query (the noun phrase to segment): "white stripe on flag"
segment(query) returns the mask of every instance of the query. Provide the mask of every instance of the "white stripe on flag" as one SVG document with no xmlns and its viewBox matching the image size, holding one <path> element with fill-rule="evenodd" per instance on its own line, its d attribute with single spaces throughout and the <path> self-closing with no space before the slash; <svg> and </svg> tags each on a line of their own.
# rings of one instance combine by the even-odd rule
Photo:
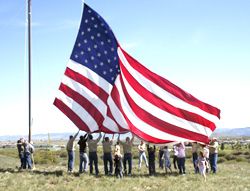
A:
<svg viewBox="0 0 250 191">
<path fill-rule="evenodd" d="M 80 74 L 83 76 L 87 77 L 90 80 L 96 84 L 105 91 L 109 94 L 111 91 L 113 86 L 100 76 L 88 68 L 81 64 L 79 64 L 76 62 L 72 60 L 69 60 L 67 67 Z"/>
<path fill-rule="evenodd" d="M 83 121 L 84 121 L 89 128 L 91 132 L 99 130 L 98 125 L 91 115 L 80 105 L 71 98 L 66 95 L 61 91 L 59 89 L 57 96 L 57 98 L 63 102 L 66 105 Z"/>
<path fill-rule="evenodd" d="M 153 136 L 156 138 L 164 140 L 175 141 L 188 141 L 188 140 L 181 137 L 178 137 L 164 132 L 146 123 L 137 117 L 136 115 L 130 107 L 127 101 L 122 89 L 120 80 L 118 78 L 116 82 L 115 81 L 115 86 L 116 86 L 119 92 L 120 96 L 122 109 L 128 118 L 135 127 L 144 133 L 148 135 Z"/>
<path fill-rule="evenodd" d="M 163 100 L 168 100 L 168 103 L 174 106 L 174 107 L 182 109 L 190 112 L 195 113 L 203 117 L 216 124 L 217 124 L 219 120 L 217 117 L 202 110 L 201 109 L 191 105 L 184 101 L 171 94 L 156 84 L 146 78 L 141 74 L 136 71 L 128 62 L 126 58 L 122 52 L 120 48 L 118 48 L 118 54 L 123 64 L 129 72 L 141 85 L 142 86 L 152 93 L 159 97 Z"/>
<path fill-rule="evenodd" d="M 64 76 L 62 80 L 62 83 L 66 85 L 73 90 L 77 92 L 82 96 L 84 97 L 94 105 L 100 112 L 105 119 L 107 109 L 107 105 L 95 94 L 87 88 L 81 84 L 66 76 Z"/>
<path fill-rule="evenodd" d="M 135 91 L 130 85 L 125 78 L 124 74 L 123 76 L 124 78 L 123 79 L 126 89 L 130 95 L 131 98 L 133 98 L 134 102 L 144 110 L 151 114 L 157 118 L 161 119 L 161 120 L 171 124 L 190 131 L 198 133 L 204 135 L 208 136 L 207 135 L 212 133 L 212 131 L 208 128 L 199 124 L 189 121 L 171 114 L 159 108 L 146 100 Z"/>
<path fill-rule="evenodd" d="M 121 127 L 125 129 L 129 129 L 128 126 L 128 125 L 123 115 L 119 109 L 116 105 L 111 96 L 109 96 L 108 100 L 108 104 L 111 112 L 113 116 L 116 121 Z M 118 76 L 117 79 L 119 78 Z"/>
<path fill-rule="evenodd" d="M 117 125 L 110 117 L 106 116 L 105 120 L 103 121 L 103 125 L 108 129 L 113 132 L 115 132 L 119 133 L 119 129 Z"/>
</svg>

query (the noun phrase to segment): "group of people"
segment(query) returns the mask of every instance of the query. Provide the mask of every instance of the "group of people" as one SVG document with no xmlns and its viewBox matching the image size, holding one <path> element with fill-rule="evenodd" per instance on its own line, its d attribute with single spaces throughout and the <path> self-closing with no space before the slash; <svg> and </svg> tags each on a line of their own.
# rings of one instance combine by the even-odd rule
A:
<svg viewBox="0 0 250 191">
<path fill-rule="evenodd" d="M 132 172 L 132 150 L 134 138 L 126 137 L 125 141 L 120 141 L 120 134 L 117 141 L 112 149 L 114 142 L 114 134 L 111 139 L 104 134 L 102 139 L 103 155 L 104 169 L 105 175 L 112 175 L 114 167 L 115 168 L 114 172 L 117 177 L 123 177 L 123 174 L 131 176 Z M 209 145 L 202 145 L 198 143 L 192 143 L 192 154 L 195 173 L 201 173 L 206 181 L 206 174 L 210 165 L 212 173 L 216 173 L 217 169 L 218 145 L 217 139 L 212 139 Z M 92 175 L 95 168 L 95 175 L 99 174 L 97 150 L 98 143 L 102 137 L 101 132 L 95 140 L 92 135 L 87 133 L 83 136 L 81 136 L 78 142 L 79 148 L 80 163 L 79 166 L 79 173 L 87 172 L 88 164 L 90 173 Z M 159 164 L 160 168 L 165 168 L 166 173 L 172 172 L 170 157 L 170 152 L 173 151 L 173 164 L 175 169 L 179 171 L 179 174 L 185 175 L 186 171 L 185 166 L 186 154 L 185 150 L 186 148 L 185 144 L 183 142 L 173 145 L 173 149 L 169 149 L 168 146 L 161 146 L 159 150 Z M 156 148 L 154 145 L 145 144 L 142 140 L 138 146 L 139 161 L 137 166 L 140 171 L 143 160 L 149 171 L 149 175 L 155 175 L 156 172 L 155 168 Z M 74 149 L 75 151 L 74 141 L 79 133 L 79 130 L 74 136 L 70 136 L 66 147 L 68 154 L 68 172 L 72 172 L 74 164 Z M 121 146 L 123 148 L 123 152 L 121 155 Z M 148 157 L 145 155 L 147 151 Z M 87 151 L 87 146 L 88 148 L 88 154 Z"/>
<path fill-rule="evenodd" d="M 219 145 L 216 138 L 213 138 L 208 145 L 201 144 L 196 142 L 192 143 L 192 156 L 194 168 L 195 173 L 200 173 L 204 178 L 206 182 L 206 172 L 207 174 L 210 168 L 212 173 L 216 173 L 217 171 L 217 165 L 218 153 L 218 149 Z"/>
<path fill-rule="evenodd" d="M 20 165 L 19 169 L 33 169 L 34 167 L 33 154 L 34 150 L 34 146 L 26 140 L 24 138 L 20 138 L 17 142 L 17 147 L 18 153 L 20 160 Z"/>
<path fill-rule="evenodd" d="M 102 142 L 103 149 L 103 153 L 104 169 L 105 175 L 113 175 L 113 167 L 115 167 L 115 175 L 118 177 L 123 177 L 123 167 L 126 174 L 131 175 L 132 165 L 132 151 L 133 137 L 130 141 L 129 137 L 126 138 L 126 142 L 122 142 L 119 138 L 115 146 L 114 152 L 113 151 L 112 153 L 112 148 L 114 140 L 114 135 L 111 140 L 104 134 Z M 87 168 L 89 163 L 89 168 L 90 174 L 93 174 L 93 170 L 95 170 L 95 175 L 99 174 L 98 162 L 97 149 L 98 143 L 102 137 L 100 132 L 97 139 L 93 139 L 92 134 L 87 134 L 87 132 L 84 136 L 80 136 L 80 138 L 77 144 L 79 145 L 79 154 L 80 158 L 79 167 L 79 173 L 87 172 Z M 68 154 L 68 171 L 70 174 L 73 170 L 74 162 L 74 149 L 75 151 L 74 141 L 79 133 L 79 130 L 74 136 L 70 136 L 68 141 L 66 147 Z M 122 156 L 120 146 L 120 144 L 123 145 L 124 156 L 122 161 Z M 128 174 L 127 171 L 127 162 L 128 164 Z M 88 148 L 88 155 L 87 152 L 87 146 Z M 114 156 L 114 160 L 113 158 L 113 152 Z"/>
<path fill-rule="evenodd" d="M 103 139 L 101 133 L 95 140 L 92 134 L 86 133 L 85 135 L 81 135 L 77 144 L 79 145 L 79 173 L 86 173 L 89 165 L 89 173 L 97 175 L 99 174 L 97 150 L 98 144 L 101 139 L 102 138 L 103 156 L 104 169 L 105 175 L 112 175 L 114 173 L 118 178 L 122 178 L 124 174 L 130 176 L 132 173 L 132 149 L 134 140 L 134 136 L 130 137 L 126 137 L 125 141 L 120 141 L 120 134 L 114 146 L 114 134 L 111 139 L 104 134 Z M 201 144 L 196 142 L 192 142 L 192 158 L 195 173 L 200 173 L 206 181 L 206 174 L 210 169 L 212 173 L 217 173 L 218 145 L 217 138 L 213 138 L 208 145 Z M 166 173 L 172 173 L 172 168 L 171 164 L 173 162 L 174 169 L 178 170 L 179 174 L 185 175 L 186 171 L 185 165 L 186 155 L 186 148 L 185 143 L 181 142 L 174 145 L 172 149 L 169 149 L 168 145 L 160 146 L 158 155 L 160 168 L 165 168 Z M 143 160 L 149 171 L 149 175 L 155 175 L 156 171 L 155 169 L 156 149 L 155 145 L 145 144 L 142 140 L 137 148 L 139 157 L 138 168 L 140 170 L 142 166 Z M 34 151 L 34 146 L 26 140 L 21 137 L 17 142 L 17 147 L 21 165 L 20 165 L 19 169 L 34 169 L 33 153 Z M 73 171 L 75 156 L 75 140 L 80 131 L 80 130 L 74 135 L 70 136 L 66 146 L 68 157 L 68 173 L 74 172 Z M 170 157 L 172 151 L 173 153 L 173 161 L 171 162 Z M 121 153 L 121 148 L 122 146 L 123 153 Z"/>
</svg>

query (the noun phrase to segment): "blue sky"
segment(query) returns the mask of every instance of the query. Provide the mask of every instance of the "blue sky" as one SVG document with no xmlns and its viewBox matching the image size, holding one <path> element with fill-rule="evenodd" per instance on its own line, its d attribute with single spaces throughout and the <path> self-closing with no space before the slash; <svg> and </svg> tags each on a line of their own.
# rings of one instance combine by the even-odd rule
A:
<svg viewBox="0 0 250 191">
<path fill-rule="evenodd" d="M 136 59 L 153 71 L 163 76 L 185 90 L 202 100 L 221 109 L 221 121 L 217 128 L 237 128 L 250 126 L 250 15 L 249 9 L 250 1 L 246 0 L 211 0 L 207 1 L 195 0 L 146 0 L 142 1 L 128 0 L 121 1 L 113 0 L 94 1 L 88 0 L 87 3 L 100 14 L 108 22 L 122 46 Z M 41 1 L 32 0 L 32 20 L 33 24 L 32 33 L 32 101 L 33 133 L 62 132 L 77 131 L 76 127 L 58 110 L 52 104 L 71 53 L 78 30 L 82 12 L 82 0 L 45 0 Z M 26 8 L 25 1 L 14 0 L 8 1 L 1 0 L 0 5 L 0 48 L 1 56 L 0 85 L 1 89 L 0 98 L 0 135 L 17 134 L 28 134 L 27 79 L 27 60 L 25 56 L 26 16 Z"/>
</svg>

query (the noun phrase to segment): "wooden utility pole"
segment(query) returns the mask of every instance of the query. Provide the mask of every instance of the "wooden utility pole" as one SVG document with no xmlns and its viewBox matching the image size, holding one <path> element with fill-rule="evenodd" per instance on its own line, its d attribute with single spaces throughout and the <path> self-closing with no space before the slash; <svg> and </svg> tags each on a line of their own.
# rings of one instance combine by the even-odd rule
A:
<svg viewBox="0 0 250 191">
<path fill-rule="evenodd" d="M 31 127 L 32 123 L 31 108 L 31 0 L 27 0 L 28 4 L 28 14 L 27 12 L 28 20 L 28 105 L 29 109 L 28 107 L 29 123 L 29 135 L 28 139 L 30 143 L 31 141 Z"/>
</svg>

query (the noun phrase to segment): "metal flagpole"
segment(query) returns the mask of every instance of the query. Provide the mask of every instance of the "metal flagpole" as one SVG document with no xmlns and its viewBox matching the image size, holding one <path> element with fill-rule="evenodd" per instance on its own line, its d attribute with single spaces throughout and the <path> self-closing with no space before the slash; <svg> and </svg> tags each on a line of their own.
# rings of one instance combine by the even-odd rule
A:
<svg viewBox="0 0 250 191">
<path fill-rule="evenodd" d="M 28 107 L 29 119 L 29 135 L 28 139 L 30 143 L 31 141 L 31 126 L 32 124 L 31 119 L 32 121 L 31 116 L 31 0 L 27 0 L 28 2 L 28 105 L 29 109 Z"/>
</svg>

